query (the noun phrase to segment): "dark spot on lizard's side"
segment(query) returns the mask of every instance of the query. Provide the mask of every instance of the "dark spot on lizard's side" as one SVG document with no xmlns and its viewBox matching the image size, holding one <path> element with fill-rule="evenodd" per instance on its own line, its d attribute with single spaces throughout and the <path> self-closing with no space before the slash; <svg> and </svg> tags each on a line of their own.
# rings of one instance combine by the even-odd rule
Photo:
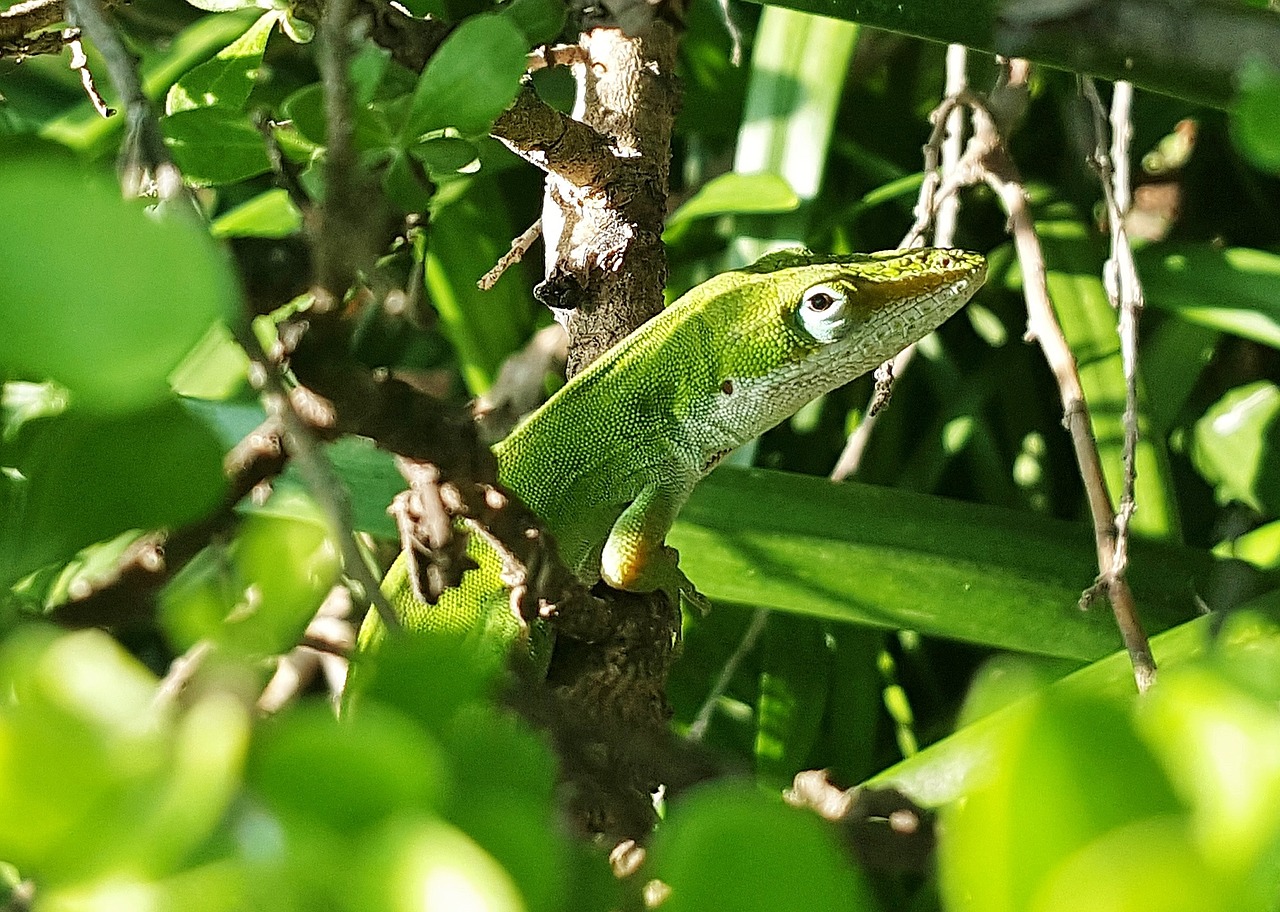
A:
<svg viewBox="0 0 1280 912">
<path fill-rule="evenodd" d="M 734 391 L 734 385 L 732 379 L 726 379 L 721 382 L 720 388 L 721 392 L 726 395 L 732 395 Z"/>
<path fill-rule="evenodd" d="M 702 468 L 703 474 L 707 473 L 719 463 L 731 450 L 723 450 L 711 455 L 705 462 Z"/>
</svg>

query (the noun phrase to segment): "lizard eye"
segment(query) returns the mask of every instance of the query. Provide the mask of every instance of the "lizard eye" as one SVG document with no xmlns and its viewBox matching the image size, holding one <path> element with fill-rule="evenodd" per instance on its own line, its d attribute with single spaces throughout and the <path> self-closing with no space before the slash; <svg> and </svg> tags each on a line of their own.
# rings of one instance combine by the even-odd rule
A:
<svg viewBox="0 0 1280 912">
<path fill-rule="evenodd" d="M 828 342 L 833 341 L 846 321 L 845 306 L 847 299 L 845 293 L 827 285 L 814 285 L 803 292 L 798 310 L 798 318 L 803 328 L 815 339 L 820 342 Z"/>
</svg>

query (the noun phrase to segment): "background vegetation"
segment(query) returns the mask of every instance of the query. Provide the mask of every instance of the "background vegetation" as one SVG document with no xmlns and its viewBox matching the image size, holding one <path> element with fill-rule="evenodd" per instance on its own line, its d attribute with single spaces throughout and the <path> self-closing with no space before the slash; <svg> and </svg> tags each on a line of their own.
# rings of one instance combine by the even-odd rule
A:
<svg viewBox="0 0 1280 912">
<path fill-rule="evenodd" d="M 1273 909 L 1280 905 L 1280 458 L 1280 74 L 1272 41 L 1280 15 L 1262 5 L 1125 4 L 1050 14 L 978 4 L 835 4 L 870 23 L 1117 75 L 1113 50 L 1134 44 L 1133 205 L 1126 220 L 1146 294 L 1139 355 L 1141 447 L 1130 581 L 1162 672 L 1140 700 L 1106 602 L 1076 607 L 1098 572 L 1085 499 L 1054 379 L 1024 335 L 1023 275 L 994 192 L 966 191 L 954 243 L 990 255 L 990 280 L 969 308 L 920 346 L 848 483 L 824 481 L 867 408 L 869 377 L 812 404 L 706 481 L 671 535 L 686 570 L 717 607 L 690 618 L 668 690 L 679 754 L 696 758 L 705 782 L 672 792 L 638 873 L 615 879 L 602 841 L 579 838 L 566 821 L 553 742 L 497 703 L 497 669 L 434 644 L 398 644 L 364 711 L 339 725 L 327 695 L 342 675 L 334 650 L 364 609 L 346 595 L 332 490 L 344 489 L 368 559 L 385 562 L 396 531 L 384 508 L 402 485 L 388 454 L 343 435 L 243 491 L 227 481 L 248 436 L 281 401 L 251 362 L 307 304 L 317 253 L 314 202 L 326 194 L 327 108 L 311 7 L 236 0 L 137 0 L 112 16 L 157 111 L 164 145 L 196 194 L 197 214 L 178 195 L 151 209 L 122 198 L 110 165 L 123 147 L 126 176 L 146 157 L 145 127 L 96 113 L 64 51 L 0 63 L 0 593 L 0 907 L 47 910 L 400 909 L 892 909 Z M 913 220 L 931 111 L 944 96 L 944 45 L 776 7 L 731 6 L 743 57 L 715 5 L 695 2 L 685 13 L 666 243 L 672 295 L 781 241 L 832 251 L 893 248 Z M 554 0 L 417 3 L 408 12 L 456 25 L 420 73 L 363 37 L 350 64 L 356 159 L 399 227 L 369 241 L 379 259 L 351 355 L 456 405 L 491 390 L 502 364 L 550 320 L 529 292 L 539 277 L 532 254 L 483 294 L 475 284 L 540 212 L 542 176 L 485 134 L 518 92 L 529 49 L 560 36 L 566 13 Z M 1072 73 L 1038 66 L 1002 123 L 1031 207 L 1055 308 L 1080 369 L 1108 482 L 1119 495 L 1124 374 L 1102 266 L 1108 254 L 1091 112 Z M 893 785 L 941 816 L 934 856 L 932 814 L 856 812 L 835 824 L 779 800 L 798 772 L 819 768 L 837 785 Z M 573 98 L 564 69 L 535 73 L 539 95 L 564 110 Z M 969 86 L 985 93 L 1000 73 L 988 53 L 969 53 Z M 148 576 L 156 529 L 173 529 L 158 559 L 179 572 Z M 1123 14 L 1145 14 L 1150 34 L 1125 31 Z M 89 42 L 88 70 L 100 78 L 110 67 Z M 539 361 L 536 387 L 551 388 L 555 372 Z"/>
</svg>

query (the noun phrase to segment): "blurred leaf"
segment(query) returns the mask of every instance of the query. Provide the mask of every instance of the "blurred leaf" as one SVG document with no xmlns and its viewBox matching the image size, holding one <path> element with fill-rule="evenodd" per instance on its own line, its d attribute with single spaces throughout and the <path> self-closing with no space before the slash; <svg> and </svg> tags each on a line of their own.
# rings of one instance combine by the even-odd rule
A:
<svg viewBox="0 0 1280 912">
<path fill-rule="evenodd" d="M 731 909 L 740 912 L 776 912 L 780 910 L 871 910 L 877 907 L 859 873 L 850 866 L 845 852 L 837 845 L 834 829 L 810 812 L 788 807 L 779 798 L 733 782 L 702 786 L 672 803 L 665 823 L 657 832 L 649 853 L 650 872 L 671 890 L 661 907 L 669 912 Z"/>
<path fill-rule="evenodd" d="M 444 815 L 502 864 L 520 888 L 529 912 L 550 911 L 560 908 L 566 877 L 567 844 L 558 827 L 555 793 L 557 782 L 556 762 L 543 734 L 532 731 L 520 720 L 487 704 L 473 703 L 465 706 L 450 720 L 445 735 L 456 785 Z"/>
<path fill-rule="evenodd" d="M 1123 701 L 1131 698 L 1135 689 L 1129 655 L 1120 650 L 1003 709 L 976 720 L 907 759 L 875 775 L 867 783 L 880 787 L 895 786 L 926 806 L 936 807 L 961 798 L 971 785 L 999 767 L 999 747 L 1007 729 L 1019 728 L 1042 693 L 1062 694 L 1069 697 Z M 1205 615 L 1152 638 L 1151 645 L 1162 673 L 1195 659 L 1212 647 L 1228 655 L 1245 655 L 1259 643 L 1275 642 L 1275 619 L 1280 617 L 1280 592 L 1272 592 L 1241 607 L 1219 634 L 1212 631 L 1219 618 Z"/>
<path fill-rule="evenodd" d="M 211 554 L 186 566 L 165 591 L 162 600 L 162 624 L 181 650 L 200 640 L 209 640 L 250 655 L 274 655 L 293 648 L 338 577 L 341 561 L 326 520 L 312 501 L 296 488 L 280 486 L 265 507 L 252 511 L 244 520 L 224 556 Z"/>
<path fill-rule="evenodd" d="M 215 320 L 231 317 L 237 307 L 236 281 L 223 254 L 200 227 L 179 217 L 161 218 L 148 214 L 140 202 L 124 202 L 112 181 L 85 170 L 60 154 L 40 155 L 36 146 L 31 154 L 8 159 L 0 169 L 0 210 L 29 216 L 0 220 L 0 286 L 6 291 L 0 301 L 0 365 L 12 375 L 32 380 L 55 379 L 69 390 L 77 406 L 105 412 L 123 412 L 155 405 L 170 395 L 166 378 Z"/>
<path fill-rule="evenodd" d="M 1191 455 L 1197 470 L 1214 487 L 1219 502 L 1226 503 L 1236 500 L 1273 516 L 1280 512 L 1280 388 L 1268 381 L 1257 381 L 1229 391 L 1196 422 Z"/>
<path fill-rule="evenodd" d="M 247 896 L 250 874 L 238 861 L 223 860 L 189 869 L 173 876 L 155 880 L 117 874 L 91 882 L 58 889 L 40 889 L 40 912 L 112 912 L 123 908 L 145 909 L 149 912 L 236 912 L 249 907 Z"/>
<path fill-rule="evenodd" d="M 1260 250 L 1238 247 L 1224 249 L 1205 244 L 1160 244 L 1143 248 L 1135 254 L 1148 304 L 1174 312 L 1183 318 L 1280 349 L 1280 255 Z"/>
<path fill-rule="evenodd" d="M 1236 538 L 1219 544 L 1213 551 L 1220 556 L 1236 558 L 1261 569 L 1280 569 L 1280 521 L 1273 521 L 1250 531 Z"/>
<path fill-rule="evenodd" d="M 1125 708 L 1115 702 L 1050 692 L 1012 709 L 991 746 L 995 762 L 967 782 L 962 800 L 945 808 L 939 859 L 942 891 L 949 909 L 1013 912 L 1029 908 L 1044 879 L 1076 851 L 1117 826 L 1165 814 L 1176 814 L 1182 809 L 1156 761 L 1131 728 Z"/>
<path fill-rule="evenodd" d="M 1036 912 L 1074 912 L 1085 909 L 1113 912 L 1145 912 L 1159 908 L 1163 912 L 1240 912 L 1241 908 L 1210 871 L 1189 837 L 1185 818 L 1174 814 L 1139 820 L 1105 832 L 1062 861 L 1043 879 L 1030 908 Z"/>
<path fill-rule="evenodd" d="M 1253 692 L 1223 673 L 1229 665 L 1243 660 L 1238 650 L 1234 656 L 1208 654 L 1204 660 L 1170 671 L 1139 709 L 1139 728 L 1162 761 L 1191 812 L 1190 834 L 1198 851 L 1227 880 L 1240 884 L 1239 891 L 1252 894 L 1252 903 L 1232 904 L 1232 908 L 1270 908 L 1280 870 L 1280 721 L 1275 711 L 1274 693 Z M 1274 682 L 1280 679 L 1280 654 L 1275 637 L 1248 644 L 1249 661 L 1265 664 L 1265 676 Z"/>
<path fill-rule="evenodd" d="M 0 650 L 0 689 L 8 696 L 0 705 L 0 807 L 0 856 L 51 883 L 84 876 L 119 858 L 118 850 L 103 856 L 131 828 L 141 791 L 158 780 L 166 763 L 165 734 L 152 707 L 155 679 L 108 636 L 98 630 L 63 636 L 43 627 L 28 627 L 8 639 Z"/>
<path fill-rule="evenodd" d="M 799 197 L 784 178 L 772 171 L 746 174 L 728 173 L 712 179 L 668 217 L 666 231 L 673 231 L 687 222 L 712 216 L 742 214 L 768 214 L 794 211 L 800 204 Z"/>
<path fill-rule="evenodd" d="M 1236 146 L 1253 165 L 1261 170 L 1280 174 L 1280 70 L 1255 56 L 1244 60 L 1239 73 L 1237 92 L 1231 114 L 1231 130 Z"/>
<path fill-rule="evenodd" d="M 450 783 L 445 757 L 433 739 L 412 721 L 386 707 L 371 705 L 339 723 L 329 705 L 309 701 L 273 721 L 254 744 L 248 780 L 252 789 L 280 813 L 354 835 L 390 815 L 439 808 L 449 791 Z"/>
<path fill-rule="evenodd" d="M 467 135 L 486 133 L 493 121 L 515 98 L 526 69 L 527 44 L 523 35 L 511 19 L 495 14 L 482 14 L 466 19 L 454 30 L 431 58 L 419 80 L 408 116 L 401 133 L 401 142 L 407 146 L 431 131 L 452 127 Z"/>
<path fill-rule="evenodd" d="M 218 107 L 201 107 L 181 111 L 162 119 L 166 142 L 185 178 L 194 185 L 212 185 L 237 182 L 269 171 L 271 167 L 265 148 L 265 139 L 243 113 Z"/>
<path fill-rule="evenodd" d="M 509 874 L 465 833 L 442 821 L 425 818 L 405 817 L 379 827 L 362 840 L 351 909 L 361 912 L 432 912 L 436 910 L 473 909 L 488 912 L 524 912 L 525 905 Z"/>
<path fill-rule="evenodd" d="M 213 59 L 190 70 L 170 88 L 166 98 L 166 114 L 171 115 L 181 111 L 208 106 L 219 106 L 235 111 L 242 110 L 255 84 L 271 30 L 280 17 L 279 12 L 272 11 L 264 14 L 238 39 L 218 53 Z"/>
<path fill-rule="evenodd" d="M 0 530 L 0 580 L 8 584 L 43 565 L 66 560 L 82 547 L 129 530 L 180 526 L 204 515 L 222 499 L 227 484 L 222 472 L 223 448 L 207 426 L 173 401 L 122 416 L 95 416 L 76 410 L 26 425 L 12 452 L 14 467 L 22 474 L 22 506 Z"/>
<path fill-rule="evenodd" d="M 248 387 L 249 358 L 244 351 L 231 337 L 229 330 L 221 323 L 215 323 L 169 377 L 174 392 L 181 396 L 209 399 L 225 399 Z M 235 445 L 230 442 L 228 448 Z"/>
<path fill-rule="evenodd" d="M 41 627 L 29 627 L 8 639 L 0 653 L 0 687 L 8 696 L 0 705 L 0 804 L 7 810 L 0 818 L 0 854 L 40 881 L 42 888 L 108 874 L 142 877 L 166 875 L 182 865 L 220 822 L 236 789 L 248 733 L 248 717 L 238 701 L 216 694 L 200 698 L 182 715 L 173 720 L 156 701 L 156 679 L 107 635 L 96 630 L 63 635 Z"/>
<path fill-rule="evenodd" d="M 274 188 L 260 194 L 213 219 L 210 229 L 214 237 L 250 237 L 281 238 L 295 234 L 302 228 L 302 216 L 286 191 L 280 188 Z"/>
</svg>

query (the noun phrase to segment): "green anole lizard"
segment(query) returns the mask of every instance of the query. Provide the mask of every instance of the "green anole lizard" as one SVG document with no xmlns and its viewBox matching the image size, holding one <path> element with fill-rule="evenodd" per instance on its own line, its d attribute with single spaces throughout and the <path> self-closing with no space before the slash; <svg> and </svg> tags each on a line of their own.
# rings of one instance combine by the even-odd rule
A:
<svg viewBox="0 0 1280 912">
<path fill-rule="evenodd" d="M 680 595 L 697 596 L 663 539 L 695 485 L 725 454 L 784 420 L 807 402 L 863 374 L 938 327 L 963 306 L 984 281 L 987 263 L 980 254 L 948 249 L 917 249 L 866 255 L 825 256 L 797 250 L 769 254 L 750 266 L 718 275 L 685 294 L 570 381 L 495 447 L 500 482 L 517 493 L 552 531 L 564 564 L 588 587 L 598 579 L 615 588 L 641 592 L 664 590 L 676 606 Z M 472 535 L 467 552 L 479 564 L 432 606 L 416 597 L 403 554 L 384 578 L 383 591 L 407 631 L 447 633 L 509 646 L 524 635 L 525 625 L 512 612 L 497 553 L 483 538 Z M 374 651 L 386 628 L 372 611 L 362 627 L 357 657 Z"/>
</svg>

